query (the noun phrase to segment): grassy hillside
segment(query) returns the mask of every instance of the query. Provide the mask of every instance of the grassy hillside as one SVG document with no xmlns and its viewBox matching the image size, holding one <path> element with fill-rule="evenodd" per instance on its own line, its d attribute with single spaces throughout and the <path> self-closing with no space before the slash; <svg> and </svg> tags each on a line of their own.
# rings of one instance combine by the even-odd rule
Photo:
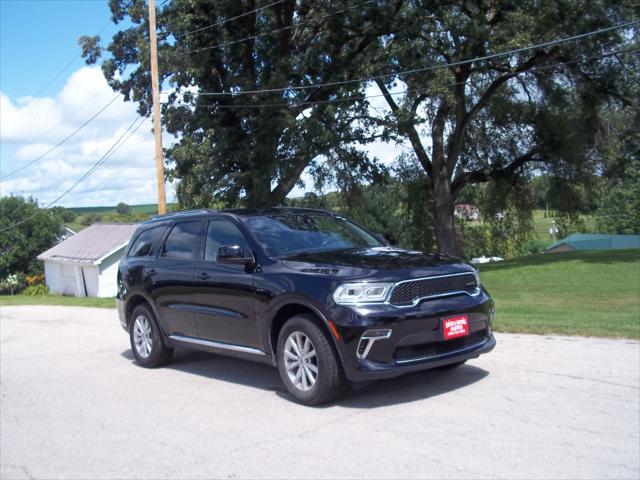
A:
<svg viewBox="0 0 640 480">
<path fill-rule="evenodd" d="M 640 338 L 640 249 L 617 251 L 587 252 L 530 256 L 481 267 L 481 280 L 496 302 L 495 330 L 499 331 L 529 333 L 549 333 L 611 337 Z"/>
</svg>

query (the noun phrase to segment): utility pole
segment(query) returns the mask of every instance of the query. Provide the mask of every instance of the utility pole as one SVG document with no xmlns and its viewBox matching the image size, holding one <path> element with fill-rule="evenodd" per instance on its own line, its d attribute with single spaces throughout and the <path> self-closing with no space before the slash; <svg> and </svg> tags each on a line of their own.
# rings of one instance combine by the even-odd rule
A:
<svg viewBox="0 0 640 480">
<path fill-rule="evenodd" d="M 160 114 L 159 91 L 158 66 L 155 5 L 155 0 L 149 0 L 149 23 L 150 45 L 150 58 L 152 89 L 153 111 L 153 124 L 155 139 L 155 152 L 158 195 L 158 213 L 162 214 L 166 213 L 165 180 L 164 173 L 164 163 L 162 147 L 162 134 Z"/>
</svg>

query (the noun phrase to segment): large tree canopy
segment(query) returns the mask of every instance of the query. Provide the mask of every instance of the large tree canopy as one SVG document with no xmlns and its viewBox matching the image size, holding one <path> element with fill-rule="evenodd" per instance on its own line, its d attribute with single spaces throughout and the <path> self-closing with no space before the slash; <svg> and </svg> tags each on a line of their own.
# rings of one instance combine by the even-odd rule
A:
<svg viewBox="0 0 640 480">
<path fill-rule="evenodd" d="M 377 120 L 388 136 L 408 142 L 429 179 L 438 246 L 441 251 L 455 254 L 456 244 L 453 217 L 454 203 L 461 190 L 469 184 L 480 183 L 544 169 L 561 179 L 570 196 L 571 184 L 580 175 L 594 173 L 602 157 L 597 140 L 600 105 L 610 103 L 622 107 L 638 100 L 629 90 L 638 80 L 638 58 L 621 51 L 637 41 L 637 26 L 611 30 L 592 36 L 526 50 L 519 49 L 631 22 L 633 15 L 628 1 L 447 1 L 419 0 L 404 4 L 392 27 L 393 34 L 379 50 L 372 69 L 398 71 L 398 76 L 375 80 L 389 106 L 390 113 Z M 394 98 L 391 88 L 400 78 L 407 94 Z M 512 54 L 485 58 L 497 53 L 513 50 Z M 410 74 L 399 73 L 416 69 L 421 72 Z"/>
<path fill-rule="evenodd" d="M 163 126 L 179 140 L 167 150 L 170 177 L 177 180 L 178 199 L 184 207 L 207 206 L 220 198 L 228 205 L 269 206 L 281 203 L 308 167 L 319 182 L 329 179 L 341 186 L 369 180 L 384 169 L 358 147 L 379 137 L 408 143 L 427 180 L 422 189 L 431 206 L 438 247 L 444 254 L 457 251 L 453 214 L 455 201 L 466 186 L 544 172 L 564 184 L 558 200 L 570 211 L 577 202 L 570 186 L 603 168 L 599 138 L 601 111 L 637 107 L 637 97 L 629 89 L 639 81 L 637 52 L 627 51 L 637 43 L 637 23 L 560 43 L 552 41 L 621 25 L 638 17 L 631 1 L 593 0 L 566 1 L 410 0 L 350 0 L 215 1 L 172 0 L 160 4 L 158 18 L 161 83 L 170 96 L 163 106 Z M 126 26 L 110 42 L 103 70 L 111 86 L 138 104 L 141 115 L 150 113 L 150 95 L 147 8 L 145 0 L 110 0 L 114 20 Z M 376 85 L 388 106 L 388 114 L 374 113 L 366 94 Z M 98 37 L 81 39 L 87 61 L 96 62 L 102 50 Z"/>
<path fill-rule="evenodd" d="M 372 0 L 346 4 L 337 1 L 285 0 L 261 6 L 254 1 L 223 0 L 212 2 L 174 0 L 163 5 L 158 16 L 160 73 L 163 86 L 172 92 L 163 108 L 163 122 L 168 132 L 180 139 L 167 150 L 170 177 L 178 180 L 177 192 L 179 201 L 185 206 L 208 206 L 217 196 L 230 205 L 241 201 L 247 205 L 275 205 L 281 203 L 299 180 L 304 169 L 323 160 L 364 178 L 376 171 L 375 166 L 353 144 L 371 141 L 364 122 L 353 120 L 366 115 L 366 100 L 334 103 L 330 100 L 362 95 L 362 83 L 341 83 L 357 76 L 377 47 L 378 41 L 398 6 L 379 7 Z M 147 116 L 150 111 L 150 90 L 147 9 L 145 0 L 110 0 L 114 21 L 130 20 L 131 25 L 116 34 L 107 48 L 111 55 L 103 64 L 103 70 L 111 86 L 139 104 L 139 112 Z M 96 61 L 101 53 L 100 39 L 85 37 L 81 40 L 87 61 Z M 320 88 L 313 86 L 322 83 L 337 83 L 333 86 Z M 245 93 L 258 90 L 275 90 L 268 93 Z"/>
</svg>

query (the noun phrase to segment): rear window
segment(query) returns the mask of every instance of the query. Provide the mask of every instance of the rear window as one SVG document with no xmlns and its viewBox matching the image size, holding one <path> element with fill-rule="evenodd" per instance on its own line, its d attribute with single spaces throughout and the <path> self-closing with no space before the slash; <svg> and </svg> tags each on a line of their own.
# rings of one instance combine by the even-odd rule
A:
<svg viewBox="0 0 640 480">
<path fill-rule="evenodd" d="M 157 226 L 144 230 L 138 235 L 129 252 L 129 257 L 142 257 L 155 255 L 158 245 L 165 230 L 165 226 Z"/>
<path fill-rule="evenodd" d="M 172 259 L 191 260 L 195 259 L 199 243 L 199 238 L 202 225 L 202 221 L 179 222 L 173 227 L 164 244 L 161 255 L 164 258 Z"/>
</svg>

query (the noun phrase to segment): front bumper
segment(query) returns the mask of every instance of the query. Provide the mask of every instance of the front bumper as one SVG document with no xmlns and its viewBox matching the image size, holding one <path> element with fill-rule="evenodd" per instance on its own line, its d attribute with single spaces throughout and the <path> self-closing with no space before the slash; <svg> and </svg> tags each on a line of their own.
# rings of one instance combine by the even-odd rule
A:
<svg viewBox="0 0 640 480">
<path fill-rule="evenodd" d="M 462 295 L 426 300 L 414 307 L 400 308 L 389 305 L 358 307 L 335 306 L 331 312 L 331 318 L 342 337 L 337 343 L 346 375 L 351 381 L 360 381 L 394 377 L 410 372 L 435 368 L 477 357 L 492 350 L 496 343 L 492 333 L 493 303 L 486 291 L 482 290 L 481 294 L 475 297 Z M 466 313 L 469 319 L 469 336 L 447 341 L 443 340 L 442 325 L 443 319 Z M 363 333 L 390 329 L 389 337 L 379 339 L 369 345 L 366 354 L 362 355 L 365 349 L 361 341 Z"/>
</svg>

